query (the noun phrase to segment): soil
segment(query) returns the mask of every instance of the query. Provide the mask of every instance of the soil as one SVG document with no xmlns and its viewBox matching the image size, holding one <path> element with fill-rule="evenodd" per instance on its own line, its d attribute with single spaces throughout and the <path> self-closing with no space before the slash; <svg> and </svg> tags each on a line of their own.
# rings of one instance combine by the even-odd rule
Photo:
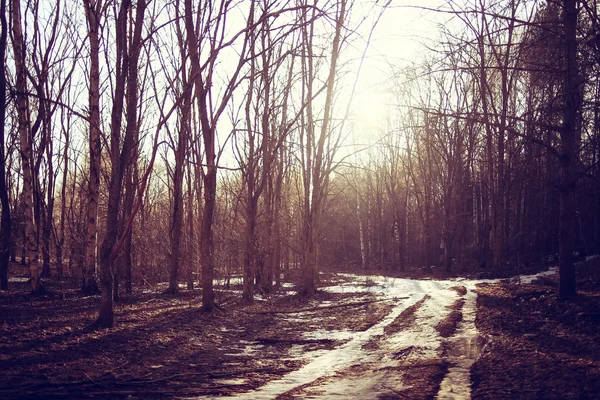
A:
<svg viewBox="0 0 600 400">
<path fill-rule="evenodd" d="M 332 348 L 344 342 L 337 340 L 301 340 L 302 332 L 326 329 L 366 330 L 390 312 L 391 304 L 375 300 L 372 294 L 333 294 L 320 292 L 311 300 L 288 294 L 273 295 L 250 306 L 240 304 L 236 286 L 228 290 L 217 286 L 217 297 L 224 310 L 210 314 L 201 312 L 201 292 L 183 290 L 178 295 L 163 295 L 164 287 L 147 288 L 121 297 L 115 307 L 115 329 L 97 330 L 93 327 L 100 296 L 84 296 L 77 288 L 76 283 L 45 281 L 47 290 L 44 296 L 30 296 L 28 282 L 10 282 L 10 292 L 0 292 L 0 376 L 0 398 L 155 398 L 209 396 L 222 396 L 252 390 L 301 366 L 303 362 L 292 352 L 308 352 Z M 313 323 L 286 321 L 282 324 L 276 313 L 287 312 L 293 313 L 306 308 L 318 308 L 319 319 Z M 11 265 L 11 276 L 24 277 L 27 273 L 21 266 Z M 328 308 L 333 304 L 343 307 Z M 346 308 L 343 303 L 353 303 Z"/>
<path fill-rule="evenodd" d="M 459 298 L 461 299 L 456 300 L 452 305 L 448 307 L 451 311 L 449 315 L 442 321 L 436 326 L 436 330 L 439 332 L 442 337 L 447 338 L 452 336 L 456 331 L 458 325 L 462 320 L 463 316 L 461 310 L 463 307 L 465 302 L 463 298 Z"/>
<path fill-rule="evenodd" d="M 557 297 L 558 276 L 541 278 L 529 284 L 520 284 L 517 278 L 497 284 L 481 285 L 478 290 L 476 327 L 488 340 L 479 359 L 472 367 L 473 399 L 600 399 L 600 393 L 600 257 L 578 264 L 578 297 L 564 302 Z"/>
<path fill-rule="evenodd" d="M 86 296 L 79 291 L 76 282 L 45 281 L 47 292 L 42 296 L 30 296 L 27 281 L 10 282 L 10 292 L 0 292 L 0 390 L 1 399 L 126 398 L 170 398 L 217 397 L 249 392 L 302 367 L 307 362 L 300 355 L 337 348 L 349 340 L 327 333 L 336 331 L 363 332 L 381 321 L 398 300 L 379 298 L 372 293 L 332 293 L 320 291 L 310 300 L 285 292 L 263 296 L 251 306 L 239 302 L 241 287 L 216 287 L 218 301 L 224 310 L 209 314 L 201 312 L 201 292 L 184 290 L 178 295 L 165 295 L 163 286 L 139 288 L 131 295 L 122 295 L 115 308 L 115 329 L 99 330 L 92 328 L 100 296 Z M 478 286 L 476 324 L 486 344 L 478 360 L 471 369 L 472 397 L 476 399 L 518 398 L 523 399 L 600 399 L 600 257 L 590 262 L 580 264 L 579 280 L 580 297 L 571 301 L 560 301 L 556 296 L 556 277 L 550 277 L 526 284 L 514 279 Z M 390 358 L 399 361 L 391 366 L 356 364 L 343 369 L 333 375 L 281 395 L 279 399 L 296 399 L 317 396 L 327 382 L 344 382 L 375 373 L 393 384 L 378 399 L 434 399 L 451 364 L 444 356 L 453 349 L 441 348 L 439 358 L 420 358 L 421 348 L 417 344 L 394 351 Z M 387 337 L 408 329 L 415 323 L 415 313 L 430 298 L 426 296 L 407 308 L 385 329 L 384 334 L 366 342 L 362 349 L 386 353 Z M 444 339 L 454 335 L 462 319 L 463 299 L 458 299 L 449 306 L 447 315 L 434 327 Z M 12 279 L 26 276 L 26 271 L 18 265 L 10 265 Z M 468 292 L 464 286 L 449 288 L 462 297 Z M 332 273 L 327 281 L 339 283 L 340 277 Z M 307 338 L 304 332 L 320 332 L 324 334 Z M 315 318 L 292 318 L 301 313 Z M 373 283 L 367 280 L 362 284 L 368 287 Z"/>
</svg>

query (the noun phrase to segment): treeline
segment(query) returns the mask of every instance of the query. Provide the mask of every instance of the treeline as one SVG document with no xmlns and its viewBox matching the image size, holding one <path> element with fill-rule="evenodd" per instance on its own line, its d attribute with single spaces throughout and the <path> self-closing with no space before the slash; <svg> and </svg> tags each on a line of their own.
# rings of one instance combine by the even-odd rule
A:
<svg viewBox="0 0 600 400">
<path fill-rule="evenodd" d="M 561 295 L 568 296 L 575 294 L 573 256 L 599 251 L 600 219 L 598 174 L 600 114 L 598 68 L 599 52 L 597 3 L 591 2 L 550 2 L 541 5 L 526 1 L 451 4 L 447 11 L 455 17 L 443 30 L 436 56 L 418 70 L 399 74 L 396 90 L 400 112 L 392 117 L 379 145 L 346 196 L 356 211 L 360 233 L 361 265 L 399 266 L 443 264 L 446 268 L 475 266 L 499 269 L 526 264 L 557 254 L 561 268 Z"/>
<path fill-rule="evenodd" d="M 441 11 L 451 16 L 433 55 L 414 67 L 392 72 L 397 105 L 382 126 L 377 144 L 355 156 L 339 151 L 348 131 L 347 100 L 340 95 L 340 78 L 348 67 L 342 57 L 366 11 L 349 0 L 316 3 L 303 0 L 238 2 L 66 0 L 51 4 L 0 0 L 2 73 L 6 102 L 0 113 L 5 122 L 0 137 L 2 141 L 0 283 L 6 290 L 8 261 L 20 257 L 29 267 L 33 294 L 45 291 L 42 277 L 76 277 L 86 293 L 102 293 L 98 325 L 113 326 L 113 302 L 122 290 L 130 294 L 134 284 L 169 280 L 168 292 L 177 292 L 184 280 L 190 290 L 199 282 L 205 311 L 215 309 L 214 279 L 243 275 L 243 300 L 251 304 L 257 291 L 268 293 L 278 287 L 283 272 L 294 272 L 298 292 L 310 296 L 315 292 L 319 271 L 330 264 L 402 270 L 421 265 L 443 264 L 448 269 L 472 266 L 501 269 L 560 252 L 561 295 L 575 295 L 573 251 L 596 251 L 600 226 L 598 171 L 600 104 L 598 15 L 595 1 L 537 4 L 531 1 L 451 3 Z M 369 11 L 374 20 L 385 9 L 376 4 Z"/>
<path fill-rule="evenodd" d="M 331 248 L 340 243 L 334 258 L 366 267 L 386 268 L 402 270 L 408 266 L 443 265 L 446 269 L 485 268 L 503 269 L 558 256 L 561 246 L 571 249 L 562 256 L 591 254 L 600 250 L 600 188 L 599 184 L 600 134 L 600 47 L 597 3 L 584 1 L 578 5 L 556 2 L 503 1 L 451 3 L 445 11 L 453 16 L 452 21 L 442 28 L 440 43 L 432 57 L 412 68 L 398 71 L 390 88 L 398 100 L 368 156 L 358 164 L 338 171 L 331 195 L 343 200 L 331 205 Z M 573 18 L 574 26 L 566 27 L 566 17 Z"/>
</svg>

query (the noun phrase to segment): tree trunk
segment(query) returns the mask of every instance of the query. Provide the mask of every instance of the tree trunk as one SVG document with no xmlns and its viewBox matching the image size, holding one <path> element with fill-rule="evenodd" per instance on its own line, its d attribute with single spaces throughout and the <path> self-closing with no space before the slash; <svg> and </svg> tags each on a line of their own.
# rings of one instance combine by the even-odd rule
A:
<svg viewBox="0 0 600 400">
<path fill-rule="evenodd" d="M 134 171 L 138 169 L 133 165 L 136 161 L 134 160 L 133 164 L 128 167 L 127 170 L 125 180 L 126 184 L 125 191 L 125 196 L 123 214 L 123 231 L 127 229 L 125 225 L 132 213 L 135 194 L 137 186 L 137 176 L 134 179 Z M 133 229 L 128 229 L 126 233 L 127 237 L 124 245 L 123 264 L 123 277 L 126 293 L 131 295 L 132 291 L 132 249 Z"/>
<path fill-rule="evenodd" d="M 203 310 L 209 312 L 213 311 L 216 307 L 214 291 L 213 287 L 214 271 L 213 244 L 213 232 L 212 228 L 216 201 L 216 187 L 217 169 L 214 163 L 214 152 L 208 152 L 207 156 L 209 156 L 213 161 L 212 163 L 208 162 L 208 167 L 204 181 L 204 204 L 202 224 L 200 249 L 201 253 L 202 279 Z M 212 141 L 208 141 L 212 145 L 214 145 Z"/>
<path fill-rule="evenodd" d="M 281 268 L 282 250 L 281 245 L 282 241 L 281 236 L 281 214 L 282 192 L 283 168 L 283 160 L 281 154 L 278 164 L 275 186 L 275 196 L 273 216 L 274 229 L 274 233 L 273 237 L 274 241 L 273 246 L 273 262 L 276 288 L 281 288 Z"/>
<path fill-rule="evenodd" d="M 255 200 L 254 195 L 248 194 L 248 198 L 246 202 L 246 234 L 245 247 L 244 268 L 243 291 L 243 301 L 247 304 L 252 304 L 254 299 L 256 266 L 257 255 L 256 254 L 256 221 L 257 205 L 254 200 Z M 252 173 L 251 178 L 247 178 L 248 182 L 247 191 L 250 192 L 250 191 L 254 192 L 253 185 L 254 177 Z"/>
<path fill-rule="evenodd" d="M 175 156 L 175 163 L 174 178 L 172 222 L 170 235 L 171 239 L 170 272 L 169 286 L 165 293 L 176 293 L 179 291 L 178 284 L 178 276 L 181 258 L 181 243 L 183 223 L 183 173 L 184 161 L 188 137 L 187 133 L 186 122 L 182 122 L 179 130 L 178 141 Z"/>
<path fill-rule="evenodd" d="M 63 278 L 64 269 L 63 262 L 64 264 L 63 256 L 65 237 L 66 204 L 67 200 L 66 196 L 68 172 L 68 151 L 70 138 L 68 129 L 65 129 L 63 124 L 63 131 L 65 135 L 65 142 L 63 152 L 63 171 L 62 178 L 61 199 L 59 227 L 59 236 L 56 241 L 56 253 L 57 275 L 58 281 Z"/>
<path fill-rule="evenodd" d="M 216 308 L 213 284 L 214 272 L 213 239 L 213 224 L 216 201 L 217 170 L 215 148 L 215 127 L 209 119 L 209 108 L 208 95 L 209 88 L 205 87 L 202 75 L 200 59 L 198 51 L 199 42 L 194 25 L 194 16 L 191 0 L 185 0 L 185 19 L 186 39 L 190 55 L 191 71 L 198 108 L 200 124 L 204 146 L 206 170 L 203 176 L 204 190 L 204 200 L 200 244 L 200 258 L 202 270 L 202 287 L 203 311 L 211 312 Z"/>
<path fill-rule="evenodd" d="M 11 220 L 9 199 L 6 181 L 6 166 L 5 143 L 5 125 L 1 123 L 0 130 L 0 203 L 2 209 L 0 223 L 0 290 L 8 290 L 8 271 L 11 243 Z M 6 51 L 7 39 L 6 0 L 0 0 L 0 23 L 2 31 L 0 33 L 0 60 L 4 60 Z M 6 81 L 5 62 L 0 62 L 0 95 L 6 98 Z M 0 120 L 5 122 L 6 114 L 6 104 L 3 100 L 0 104 Z"/>
<path fill-rule="evenodd" d="M 52 217 L 54 202 L 51 196 L 51 185 L 48 186 L 48 201 L 45 207 L 42 203 L 42 208 L 44 211 L 41 216 L 43 220 L 41 236 L 42 246 L 42 258 L 43 262 L 42 273 L 43 277 L 51 278 L 51 267 L 50 263 L 51 261 L 50 244 L 52 225 L 53 221 Z M 53 174 L 49 173 L 49 178 L 50 180 Z"/>
<path fill-rule="evenodd" d="M 82 273 L 82 292 L 95 295 L 99 291 L 96 276 L 97 223 L 100 180 L 101 144 L 100 117 L 100 66 L 99 62 L 100 44 L 100 30 L 103 5 L 101 0 L 84 0 L 84 4 L 90 45 L 89 100 L 89 172 L 86 235 L 84 263 Z"/>
<path fill-rule="evenodd" d="M 11 12 L 13 25 L 13 40 L 16 81 L 15 88 L 18 93 L 16 97 L 16 102 L 18 114 L 18 129 L 20 141 L 20 148 L 23 176 L 23 192 L 25 212 L 25 246 L 27 250 L 31 284 L 33 294 L 39 294 L 45 291 L 44 287 L 41 281 L 38 263 L 38 244 L 34 219 L 33 206 L 34 185 L 32 167 L 32 142 L 30 126 L 29 106 L 27 96 L 27 75 L 25 63 L 25 55 L 24 42 L 21 25 L 20 2 L 11 2 L 12 8 Z"/>
<path fill-rule="evenodd" d="M 564 103 L 562 127 L 560 134 L 561 141 L 560 158 L 560 206 L 559 257 L 559 294 L 561 298 L 570 298 L 576 296 L 576 274 L 573 256 L 575 248 L 576 228 L 576 196 L 577 167 L 579 159 L 580 126 L 579 117 L 581 102 L 581 93 L 577 55 L 577 27 L 578 13 L 576 0 L 564 0 L 562 15 L 564 41 L 563 54 L 565 62 L 563 87 Z"/>
<path fill-rule="evenodd" d="M 195 215 L 194 210 L 193 184 L 191 176 L 191 165 L 188 164 L 187 175 L 188 194 L 187 205 L 187 217 L 188 231 L 186 243 L 187 252 L 186 250 L 187 262 L 186 272 L 187 290 L 193 290 L 194 288 L 195 253 L 194 228 L 194 219 Z"/>
<path fill-rule="evenodd" d="M 243 169 L 242 174 L 246 190 L 245 203 L 246 231 L 245 240 L 243 286 L 242 300 L 247 304 L 252 304 L 254 300 L 255 285 L 259 285 L 261 280 L 260 273 L 257 267 L 257 242 L 256 233 L 258 200 L 259 196 L 256 180 L 258 166 L 259 150 L 257 150 L 257 128 L 252 117 L 252 105 L 255 89 L 256 74 L 257 74 L 255 49 L 256 45 L 254 30 L 249 32 L 251 44 L 250 49 L 251 53 L 250 58 L 250 71 L 248 81 L 248 94 L 246 98 L 245 109 L 245 115 L 248 147 L 247 161 Z M 252 2 L 250 10 L 250 18 L 253 18 L 254 6 L 254 2 Z M 267 133 L 263 132 L 263 136 Z"/>
<path fill-rule="evenodd" d="M 129 49 L 129 55 L 126 51 L 127 38 L 127 2 L 122 3 L 116 23 L 117 27 L 117 33 L 115 39 L 117 43 L 116 68 L 117 74 L 111 124 L 111 158 L 112 170 L 110 178 L 106 224 L 106 233 L 101 247 L 100 258 L 100 275 L 101 297 L 99 313 L 96 322 L 99 327 L 110 327 L 114 326 L 113 301 L 113 263 L 115 258 L 114 249 L 118 233 L 118 218 L 124 171 L 129 167 L 134 156 L 136 143 L 135 139 L 138 126 L 137 112 L 138 102 L 138 65 L 141 46 L 141 37 L 145 10 L 147 5 L 146 0 L 138 0 L 136 6 L 136 14 L 134 22 L 134 29 Z M 126 119 L 125 136 L 122 142 L 122 150 L 120 133 L 124 99 L 126 99 Z M 127 89 L 125 93 L 125 82 Z"/>
<path fill-rule="evenodd" d="M 303 277 L 300 292 L 309 297 L 315 296 L 316 290 L 316 282 L 318 274 L 316 237 L 326 195 L 329 170 L 332 154 L 325 154 L 331 152 L 335 152 L 335 149 L 326 149 L 327 138 L 331 135 L 330 123 L 333 105 L 335 80 L 340 49 L 342 40 L 342 30 L 346 16 L 346 0 L 342 0 L 335 18 L 336 24 L 332 45 L 332 50 L 325 90 L 325 101 L 323 115 L 318 140 L 314 134 L 316 130 L 315 121 L 312 115 L 312 104 L 307 107 L 307 136 L 306 151 L 308 156 L 305 162 L 304 181 L 305 209 L 302 247 L 303 253 Z M 308 66 L 307 98 L 312 99 L 314 79 L 312 37 L 315 27 L 311 23 L 304 33 L 305 47 L 304 51 Z"/>
</svg>

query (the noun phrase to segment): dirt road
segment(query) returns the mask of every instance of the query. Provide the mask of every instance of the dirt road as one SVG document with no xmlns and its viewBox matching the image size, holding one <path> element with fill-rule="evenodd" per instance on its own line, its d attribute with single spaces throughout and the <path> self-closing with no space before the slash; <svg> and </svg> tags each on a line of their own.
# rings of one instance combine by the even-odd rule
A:
<svg viewBox="0 0 600 400">
<path fill-rule="evenodd" d="M 308 300 L 295 295 L 289 286 L 280 292 L 261 298 L 251 307 L 239 302 L 241 287 L 219 288 L 217 292 L 224 311 L 214 314 L 202 314 L 199 292 L 190 292 L 175 296 L 161 296 L 161 287 L 141 292 L 120 302 L 116 309 L 117 328 L 98 331 L 89 329 L 99 299 L 81 294 L 63 284 L 53 286 L 45 297 L 29 298 L 26 282 L 12 281 L 16 289 L 0 297 L 0 367 L 5 373 L 0 376 L 0 398 L 144 398 L 323 399 L 465 399 L 471 396 L 471 366 L 487 343 L 475 327 L 477 280 L 419 280 L 366 276 L 338 275 L 330 277 L 314 299 Z M 492 391 L 480 383 L 480 390 Z"/>
<path fill-rule="evenodd" d="M 371 293 L 392 305 L 391 311 L 376 324 L 364 331 L 352 332 L 342 330 L 307 332 L 302 335 L 307 339 L 323 337 L 346 338 L 344 343 L 334 349 L 300 353 L 299 357 L 308 362 L 303 367 L 265 385 L 256 390 L 232 397 L 238 399 L 307 398 L 373 399 L 410 397 L 413 386 L 441 399 L 462 399 L 470 397 L 470 380 L 469 369 L 478 354 L 483 342 L 474 325 L 476 301 L 476 295 L 473 291 L 477 281 L 444 281 L 397 279 L 377 277 L 364 278 L 347 276 L 351 283 L 324 288 L 331 293 Z M 321 317 L 315 311 L 294 314 L 282 314 L 279 318 L 283 320 L 290 318 L 313 323 Z"/>
</svg>

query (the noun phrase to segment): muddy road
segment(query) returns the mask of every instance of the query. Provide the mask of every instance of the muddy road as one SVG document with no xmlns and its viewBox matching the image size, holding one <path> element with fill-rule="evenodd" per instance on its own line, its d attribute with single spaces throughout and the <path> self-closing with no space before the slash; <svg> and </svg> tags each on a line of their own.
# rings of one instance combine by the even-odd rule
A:
<svg viewBox="0 0 600 400">
<path fill-rule="evenodd" d="M 254 305 L 248 307 L 239 301 L 241 290 L 235 285 L 218 287 L 218 299 L 224 310 L 215 314 L 200 313 L 201 297 L 198 291 L 172 296 L 162 295 L 163 287 L 147 288 L 117 303 L 115 330 L 90 330 L 98 301 L 96 296 L 85 296 L 63 284 L 51 286 L 47 296 L 31 298 L 27 293 L 27 284 L 14 277 L 12 292 L 0 295 L 0 367 L 4 372 L 0 377 L 0 398 L 174 398 L 197 399 L 215 398 L 254 399 L 463 399 L 471 397 L 471 367 L 488 341 L 475 328 L 477 280 L 421 280 L 340 274 L 326 277 L 315 299 L 308 300 L 294 295 L 290 284 L 275 294 L 258 298 Z"/>
<path fill-rule="evenodd" d="M 255 390 L 233 396 L 238 399 L 306 398 L 374 399 L 411 397 L 413 389 L 421 393 L 417 396 L 436 397 L 442 399 L 462 399 L 470 397 L 470 366 L 475 360 L 484 342 L 474 326 L 476 300 L 475 287 L 478 282 L 465 280 L 439 281 L 374 277 L 364 278 L 346 275 L 347 283 L 325 287 L 324 292 L 352 294 L 354 299 L 367 294 L 390 306 L 389 312 L 378 322 L 364 331 L 335 330 L 306 332 L 301 335 L 304 339 L 339 338 L 343 343 L 333 348 L 311 352 L 297 349 L 296 357 L 303 360 L 304 364 L 301 368 L 269 382 Z M 284 327 L 291 320 L 309 325 L 320 320 L 320 310 L 295 313 L 283 313 L 276 316 Z"/>
</svg>

